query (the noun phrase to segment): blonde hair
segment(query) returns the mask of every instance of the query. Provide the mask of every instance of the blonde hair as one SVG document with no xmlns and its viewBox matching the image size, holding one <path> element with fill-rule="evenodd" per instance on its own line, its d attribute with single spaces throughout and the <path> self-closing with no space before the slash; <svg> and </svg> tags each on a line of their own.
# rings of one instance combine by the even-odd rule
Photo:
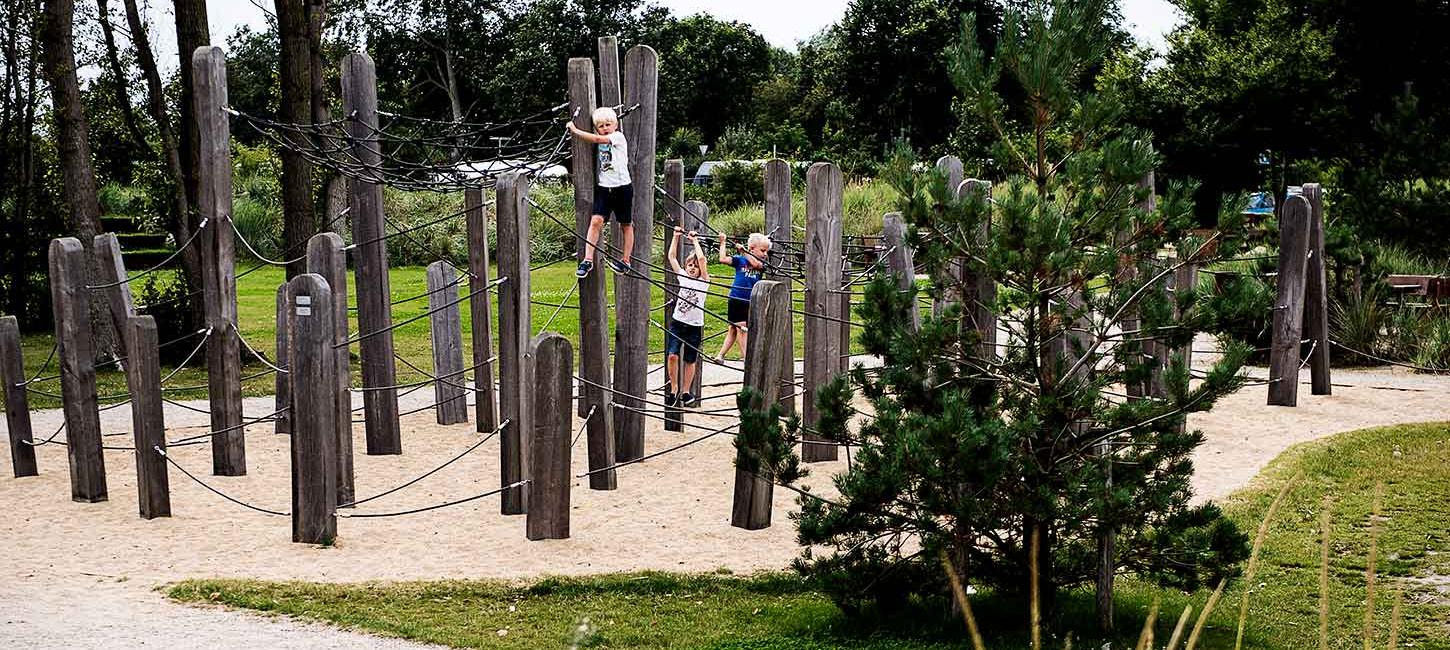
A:
<svg viewBox="0 0 1450 650">
<path fill-rule="evenodd" d="M 599 107 L 594 110 L 592 114 L 592 121 L 596 126 L 608 122 L 618 123 L 618 116 L 615 110 L 609 107 Z"/>
<path fill-rule="evenodd" d="M 747 245 L 749 247 L 753 247 L 759 244 L 763 244 L 768 251 L 772 246 L 772 242 L 769 237 L 762 233 L 755 232 L 750 234 L 748 238 Z"/>
</svg>

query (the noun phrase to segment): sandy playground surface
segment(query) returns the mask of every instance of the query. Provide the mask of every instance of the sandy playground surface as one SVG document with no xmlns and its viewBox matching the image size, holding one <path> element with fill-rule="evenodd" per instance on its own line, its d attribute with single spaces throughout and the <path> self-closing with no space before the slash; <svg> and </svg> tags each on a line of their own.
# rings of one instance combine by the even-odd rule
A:
<svg viewBox="0 0 1450 650">
<path fill-rule="evenodd" d="M 720 435 L 657 459 L 619 469 L 617 491 L 589 491 L 585 478 L 574 481 L 571 540 L 528 542 L 522 516 L 501 517 L 497 497 L 406 517 L 339 520 L 336 547 L 322 548 L 290 543 L 290 519 L 245 510 L 212 494 L 173 469 L 170 473 L 173 518 L 142 521 L 137 515 L 133 451 L 106 451 L 110 501 L 93 505 L 70 501 L 65 448 L 51 444 L 37 449 L 42 476 L 18 480 L 0 476 L 0 502 L 10 515 L 0 522 L 0 644 L 9 647 L 418 647 L 411 644 L 357 635 L 323 626 L 171 604 L 154 587 L 188 577 L 241 577 L 338 582 L 450 578 L 523 578 L 549 574 L 585 574 L 650 569 L 700 572 L 723 568 L 739 572 L 783 568 L 798 552 L 788 514 L 795 508 L 795 494 L 777 488 L 773 527 L 751 532 L 730 527 L 733 438 Z M 1385 424 L 1450 420 L 1450 378 L 1415 375 L 1397 370 L 1336 370 L 1333 397 L 1312 396 L 1303 385 L 1297 408 L 1266 407 L 1264 386 L 1249 387 L 1190 422 L 1207 433 L 1207 443 L 1196 453 L 1194 487 L 1198 499 L 1218 499 L 1247 484 L 1264 465 L 1290 445 L 1344 431 Z M 362 425 L 355 425 L 356 493 L 368 497 L 425 473 L 479 440 L 472 423 L 438 427 L 429 409 L 403 418 L 403 456 L 362 456 Z M 288 437 L 273 434 L 269 423 L 248 428 L 246 477 L 211 477 L 209 446 L 173 448 L 174 460 L 223 492 L 270 510 L 290 509 Z M 413 487 L 356 508 L 357 512 L 392 512 L 475 495 L 498 486 L 498 446 L 494 441 Z M 732 422 L 733 417 L 690 414 L 685 433 L 665 432 L 659 420 L 646 417 L 646 451 L 670 447 Z M 206 431 L 206 415 L 167 406 L 172 439 Z M 823 494 L 833 493 L 828 481 L 846 462 L 815 464 L 807 483 Z M 125 406 L 102 413 L 105 432 L 130 431 L 130 411 Z M 37 439 L 55 430 L 63 418 L 57 409 L 32 414 Z M 432 390 L 426 388 L 402 399 L 403 410 L 432 403 Z M 249 418 L 272 412 L 272 397 L 246 400 Z M 711 366 L 705 383 L 738 380 L 739 373 Z M 572 455 L 577 473 L 588 469 L 582 439 Z M 707 410 L 734 403 L 729 397 L 704 401 Z M 0 467 L 10 468 L 8 445 L 0 445 Z M 106 438 L 106 444 L 130 446 L 129 436 Z"/>
</svg>

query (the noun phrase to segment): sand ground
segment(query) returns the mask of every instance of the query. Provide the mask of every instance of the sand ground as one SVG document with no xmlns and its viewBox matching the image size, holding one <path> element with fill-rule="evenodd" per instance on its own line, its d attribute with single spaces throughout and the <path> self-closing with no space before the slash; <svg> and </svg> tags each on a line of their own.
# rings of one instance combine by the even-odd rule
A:
<svg viewBox="0 0 1450 650">
<path fill-rule="evenodd" d="M 775 491 L 774 527 L 747 532 L 729 526 L 733 449 L 730 435 L 717 435 L 689 447 L 618 471 L 617 491 L 589 491 L 586 478 L 574 481 L 570 540 L 528 542 L 522 516 L 501 517 L 497 497 L 405 517 L 339 519 L 337 545 L 327 549 L 290 543 L 290 519 L 257 513 L 226 502 L 173 469 L 170 473 L 174 517 L 143 522 L 137 515 L 133 451 L 106 451 L 110 500 L 96 505 L 70 501 L 65 448 L 51 444 L 38 449 L 42 476 L 23 479 L 0 478 L 0 502 L 11 515 L 0 521 L 0 643 L 8 647 L 279 647 L 418 647 L 411 644 L 357 635 L 323 626 L 171 604 L 154 588 L 188 577 L 242 577 L 339 582 L 449 578 L 524 578 L 546 574 L 586 574 L 645 569 L 703 571 L 725 568 L 738 572 L 783 568 L 798 552 L 788 514 L 795 506 L 792 492 Z M 1315 397 L 1303 386 L 1297 408 L 1266 407 L 1264 386 L 1250 387 L 1190 421 L 1208 435 L 1197 455 L 1193 486 L 1199 499 L 1220 498 L 1247 484 L 1265 464 L 1290 445 L 1348 430 L 1393 423 L 1450 420 L 1450 378 L 1415 375 L 1391 369 L 1336 371 L 1334 396 Z M 356 493 L 368 497 L 425 473 L 478 441 L 473 424 L 437 426 L 430 410 L 403 418 L 403 456 L 365 456 L 362 425 L 355 425 Z M 289 510 L 289 439 L 265 424 L 248 428 L 246 477 L 211 477 L 209 446 L 174 447 L 175 460 L 216 488 L 243 501 L 280 512 Z M 492 440 L 462 460 L 410 488 L 356 508 L 357 512 L 391 512 L 475 495 L 498 486 L 498 445 Z M 647 452 L 676 445 L 733 422 L 732 415 L 692 415 L 685 433 L 665 432 L 659 419 L 646 418 Z M 171 439 L 207 430 L 205 415 L 168 406 Z M 846 466 L 842 461 L 812 465 L 808 485 L 829 496 L 829 477 Z M 102 413 L 105 432 L 130 431 L 130 412 L 124 407 Z M 36 436 L 46 436 L 62 422 L 58 409 L 33 413 Z M 244 411 L 252 418 L 273 411 L 272 398 L 247 399 Z M 403 409 L 431 403 L 431 389 L 404 397 Z M 736 380 L 740 373 L 711 367 L 706 383 Z M 572 455 L 577 473 L 588 468 L 582 439 Z M 734 403 L 730 397 L 705 401 L 704 409 L 718 409 Z M 0 444 L 0 467 L 9 468 L 9 449 Z M 128 436 L 106 438 L 107 444 L 130 445 Z"/>
</svg>

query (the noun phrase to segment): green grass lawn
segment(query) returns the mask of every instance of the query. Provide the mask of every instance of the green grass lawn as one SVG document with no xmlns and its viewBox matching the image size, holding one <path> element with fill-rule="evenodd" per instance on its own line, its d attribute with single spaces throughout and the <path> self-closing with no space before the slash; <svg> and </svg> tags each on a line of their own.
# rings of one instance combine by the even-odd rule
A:
<svg viewBox="0 0 1450 650">
<path fill-rule="evenodd" d="M 282 268 L 266 267 L 238 279 L 238 325 L 248 343 L 271 359 L 275 351 L 276 321 L 276 289 L 285 277 Z M 576 284 L 573 264 L 561 263 L 532 272 L 530 294 L 535 302 L 571 305 L 560 310 L 550 306 L 532 305 L 531 314 L 535 333 L 547 326 L 577 341 L 578 329 L 578 294 L 571 291 Z M 425 317 L 394 330 L 395 351 L 419 368 L 432 372 L 430 319 Z M 390 269 L 390 292 L 394 301 L 426 293 L 425 267 L 403 267 Z M 55 343 L 50 332 L 27 332 L 21 339 L 27 378 L 37 375 Z M 204 353 L 166 383 L 167 388 L 195 386 L 205 387 Z M 97 382 L 100 396 L 126 394 L 125 374 L 112 367 L 98 369 Z M 30 397 L 31 408 L 52 408 L 60 406 L 58 381 L 37 384 Z M 706 316 L 704 350 L 713 355 L 723 341 L 723 336 L 708 338 L 727 329 L 723 320 Z M 427 298 L 393 305 L 394 324 L 427 312 Z M 269 374 L 243 382 L 243 396 L 268 395 L 274 393 L 274 376 Z M 664 331 L 650 326 L 650 364 L 663 363 Z M 727 299 L 725 287 L 712 287 L 707 309 L 724 317 Z M 733 278 L 731 268 L 716 263 L 710 267 L 713 281 L 727 285 Z M 471 314 L 466 302 L 460 304 L 466 349 L 471 350 Z M 399 384 L 426 379 L 421 373 L 396 363 Z M 168 392 L 169 399 L 201 399 L 206 395 L 204 388 Z M 795 314 L 795 344 L 798 354 L 803 346 L 803 320 Z M 362 385 L 357 347 L 353 346 L 353 385 Z M 264 365 L 254 362 L 243 369 L 243 377 L 268 370 Z M 664 305 L 665 291 L 654 286 L 651 305 Z M 494 340 L 497 349 L 497 301 L 491 296 Z M 652 313 L 652 320 L 665 327 L 668 315 L 660 308 Z M 357 302 L 352 270 L 348 273 L 350 303 Z M 350 320 L 350 332 L 359 333 L 355 313 Z M 460 297 L 469 293 L 466 281 L 458 287 Z M 613 302 L 613 281 L 607 283 L 611 306 Z M 185 348 L 197 345 L 194 340 L 176 344 Z M 53 362 L 44 375 L 58 374 Z M 609 312 L 611 329 L 616 318 L 612 306 Z M 250 268 L 254 262 L 242 261 L 238 268 Z M 473 366 L 469 352 L 465 357 L 465 367 Z M 163 377 L 174 368 L 166 365 L 162 370 Z M 730 358 L 739 359 L 738 346 Z M 101 404 L 118 402 L 104 399 Z"/>
<path fill-rule="evenodd" d="M 193 580 L 171 587 L 172 598 L 324 620 L 361 630 L 460 647 L 517 648 L 561 648 L 582 637 L 595 647 L 622 648 L 812 649 L 861 648 L 912 650 L 967 647 L 959 622 L 935 610 L 889 621 L 850 621 L 824 596 L 787 574 L 769 574 L 749 577 L 645 573 L 578 578 L 547 578 L 531 584 L 473 581 L 331 585 L 230 580 Z M 1398 636 L 1401 647 L 1450 648 L 1450 595 L 1436 590 L 1450 575 L 1450 423 L 1366 429 L 1294 447 L 1272 463 L 1252 485 L 1226 500 L 1225 511 L 1247 531 L 1256 531 L 1274 497 L 1291 477 L 1299 476 L 1271 523 L 1251 592 L 1243 648 L 1318 648 L 1321 505 L 1329 498 L 1331 517 L 1328 612 L 1330 648 L 1368 648 L 1363 639 L 1371 513 L 1377 481 L 1386 485 L 1378 532 L 1377 586 L 1372 631 L 1373 647 L 1387 647 L 1395 595 L 1403 589 Z M 1201 610 L 1209 594 L 1163 591 L 1129 577 L 1119 582 L 1117 608 L 1120 633 L 1110 647 L 1131 647 L 1154 599 L 1162 600 L 1155 637 L 1161 648 L 1186 604 Z M 973 603 L 990 648 L 1025 648 L 1026 607 L 1021 602 L 978 594 Z M 1048 647 L 1063 648 L 1065 631 L 1075 632 L 1074 647 L 1102 647 L 1105 640 L 1092 633 L 1092 594 L 1080 589 L 1063 595 L 1061 622 Z M 1232 648 L 1245 580 L 1231 584 L 1209 619 L 1199 648 Z"/>
</svg>

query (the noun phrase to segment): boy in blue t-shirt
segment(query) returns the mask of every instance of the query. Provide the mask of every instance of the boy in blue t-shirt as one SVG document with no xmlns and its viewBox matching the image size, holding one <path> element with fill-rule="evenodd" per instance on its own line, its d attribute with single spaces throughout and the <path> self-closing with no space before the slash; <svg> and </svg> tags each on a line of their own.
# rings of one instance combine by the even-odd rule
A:
<svg viewBox="0 0 1450 650">
<path fill-rule="evenodd" d="M 761 278 L 772 242 L 767 236 L 761 233 L 750 233 L 746 246 L 735 245 L 742 255 L 726 256 L 726 238 L 723 232 L 720 236 L 719 262 L 733 267 L 736 271 L 728 301 L 727 316 L 730 326 L 722 348 L 715 358 L 720 363 L 739 340 L 742 360 L 747 350 L 747 325 L 752 288 Z"/>
</svg>

